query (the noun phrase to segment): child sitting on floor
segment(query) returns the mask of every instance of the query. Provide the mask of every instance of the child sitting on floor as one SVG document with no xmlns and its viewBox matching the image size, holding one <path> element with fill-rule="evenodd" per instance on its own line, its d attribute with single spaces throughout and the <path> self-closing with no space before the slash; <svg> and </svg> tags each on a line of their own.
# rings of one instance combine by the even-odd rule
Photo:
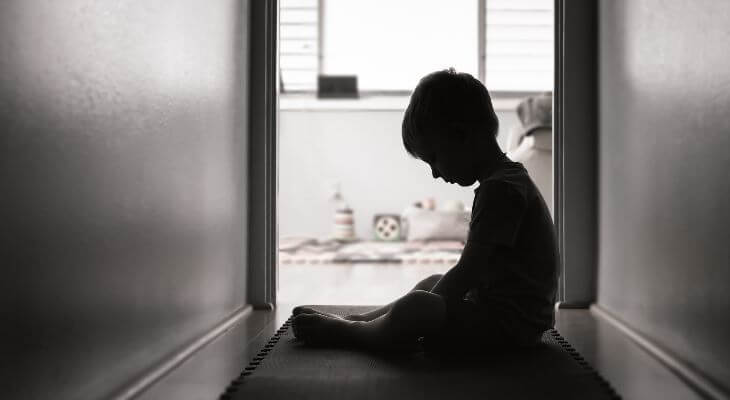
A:
<svg viewBox="0 0 730 400">
<path fill-rule="evenodd" d="M 474 200 L 468 238 L 458 263 L 443 275 L 433 275 L 418 283 L 409 293 L 387 305 L 364 314 L 341 317 L 301 306 L 294 309 L 293 329 L 295 336 L 306 343 L 323 346 L 348 346 L 379 350 L 412 350 L 421 341 L 427 350 L 446 350 L 467 342 L 474 345 L 529 346 L 539 343 L 542 332 L 553 327 L 558 268 L 558 257 L 553 223 L 544 200 L 522 165 L 507 158 L 496 141 L 498 122 L 487 89 L 473 76 L 450 69 L 432 73 L 422 79 L 413 93 L 402 123 L 403 144 L 410 155 L 429 164 L 434 178 L 466 187 L 479 181 Z"/>
</svg>

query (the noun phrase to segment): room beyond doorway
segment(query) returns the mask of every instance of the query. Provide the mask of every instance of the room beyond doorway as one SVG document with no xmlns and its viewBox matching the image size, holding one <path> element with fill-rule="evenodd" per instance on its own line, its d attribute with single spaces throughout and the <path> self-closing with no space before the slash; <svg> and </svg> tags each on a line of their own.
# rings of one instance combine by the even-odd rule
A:
<svg viewBox="0 0 730 400">
<path fill-rule="evenodd" d="M 319 302 L 349 304 L 382 303 L 408 289 L 429 274 L 445 272 L 457 262 L 466 237 L 474 188 L 446 185 L 433 179 L 427 165 L 406 155 L 400 139 L 401 119 L 412 89 L 425 73 L 449 67 L 477 76 L 489 88 L 500 123 L 498 142 L 505 152 L 540 161 L 528 171 L 541 177 L 544 198 L 552 201 L 552 130 L 548 126 L 540 142 L 531 136 L 516 109 L 529 97 L 543 96 L 551 108 L 553 52 L 553 0 L 510 1 L 480 0 L 460 2 L 458 7 L 440 0 L 404 0 L 382 4 L 345 0 L 336 4 L 313 0 L 285 0 L 280 3 L 280 41 L 279 184 L 277 204 L 279 242 L 278 271 L 278 302 Z M 318 91 L 318 76 L 345 75 L 356 78 L 357 91 L 348 98 L 323 99 Z M 431 28 L 436 22 L 454 27 L 435 34 Z M 375 19 L 382 28 L 376 32 L 359 26 L 366 22 L 371 27 Z M 395 63 L 406 47 L 410 62 Z M 383 228 L 395 233 L 386 238 L 381 234 Z M 402 29 L 407 19 L 409 29 Z"/>
</svg>

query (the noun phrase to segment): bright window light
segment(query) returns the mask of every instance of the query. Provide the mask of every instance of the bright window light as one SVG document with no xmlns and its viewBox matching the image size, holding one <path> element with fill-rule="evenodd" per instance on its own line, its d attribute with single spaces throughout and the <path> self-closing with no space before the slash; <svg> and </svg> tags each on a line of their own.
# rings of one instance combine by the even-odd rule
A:
<svg viewBox="0 0 730 400">
<path fill-rule="evenodd" d="M 324 22 L 323 72 L 329 74 L 353 74 L 358 76 L 358 83 L 361 90 L 412 90 L 422 76 L 433 71 L 450 67 L 476 75 L 478 71 L 477 32 L 477 0 L 445 1 L 441 0 L 337 0 L 326 2 Z"/>
<path fill-rule="evenodd" d="M 315 92 L 317 74 L 344 75 L 357 75 L 360 91 L 404 92 L 412 90 L 422 76 L 430 72 L 450 67 L 480 77 L 491 91 L 552 91 L 553 79 L 553 0 L 281 0 L 280 61 L 282 90 L 288 92 Z"/>
</svg>

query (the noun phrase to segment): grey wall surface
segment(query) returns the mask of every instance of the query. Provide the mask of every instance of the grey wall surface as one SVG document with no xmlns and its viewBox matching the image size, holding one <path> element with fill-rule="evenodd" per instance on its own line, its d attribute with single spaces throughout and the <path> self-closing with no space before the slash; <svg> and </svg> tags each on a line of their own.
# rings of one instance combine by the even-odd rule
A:
<svg viewBox="0 0 730 400">
<path fill-rule="evenodd" d="M 730 275 L 728 245 L 730 226 L 728 181 L 730 138 L 730 73 L 728 51 L 730 40 L 730 2 L 713 1 L 605 0 L 600 2 L 600 183 L 599 194 L 600 243 L 598 303 L 665 349 L 699 370 L 730 392 Z"/>
<path fill-rule="evenodd" d="M 354 210 L 356 235 L 363 239 L 373 239 L 373 215 L 380 213 L 401 213 L 406 206 L 428 197 L 434 197 L 438 206 L 449 200 L 459 200 L 467 207 L 471 207 L 474 195 L 473 189 L 449 184 L 440 179 L 434 180 L 427 164 L 408 155 L 403 147 L 401 135 L 401 124 L 404 110 L 284 110 L 280 112 L 279 173 L 279 236 L 323 237 L 332 233 L 332 221 L 335 205 L 328 200 L 332 183 L 339 181 L 344 199 Z M 504 145 L 508 130 L 519 124 L 515 111 L 499 110 L 500 128 L 499 142 Z"/>
<path fill-rule="evenodd" d="M 108 396 L 154 364 L 204 332 L 245 303 L 247 134 L 246 98 L 246 1 L 108 1 L 72 0 L 60 2 L 13 0 L 0 2 L 0 244 L 1 377 L 2 398 L 99 398 Z"/>
</svg>

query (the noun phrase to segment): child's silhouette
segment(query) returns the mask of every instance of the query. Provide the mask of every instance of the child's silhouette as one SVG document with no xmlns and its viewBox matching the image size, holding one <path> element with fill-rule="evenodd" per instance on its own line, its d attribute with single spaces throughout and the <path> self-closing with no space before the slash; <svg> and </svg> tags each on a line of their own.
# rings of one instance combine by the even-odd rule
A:
<svg viewBox="0 0 730 400">
<path fill-rule="evenodd" d="M 553 224 L 546 204 L 522 165 L 509 160 L 496 143 L 498 123 L 487 89 L 470 75 L 449 69 L 432 73 L 421 80 L 413 93 L 402 123 L 403 142 L 407 153 L 431 165 L 433 177 L 464 186 L 481 183 L 476 190 L 468 238 L 460 259 L 446 274 L 430 276 L 417 284 L 409 293 L 387 305 L 365 314 L 339 317 L 301 306 L 294 309 L 293 329 L 297 338 L 309 344 L 358 347 L 379 350 L 411 350 L 421 337 L 427 349 L 447 349 L 459 344 L 527 346 L 538 343 L 542 333 L 553 326 L 558 267 L 558 258 Z"/>
</svg>

